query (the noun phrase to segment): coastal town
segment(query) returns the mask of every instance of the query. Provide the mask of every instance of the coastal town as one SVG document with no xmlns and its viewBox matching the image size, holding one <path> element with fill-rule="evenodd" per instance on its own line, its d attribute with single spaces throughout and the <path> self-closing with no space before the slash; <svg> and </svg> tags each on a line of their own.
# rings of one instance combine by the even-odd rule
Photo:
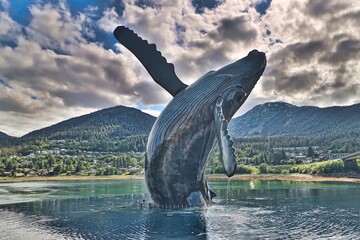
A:
<svg viewBox="0 0 360 240">
<path fill-rule="evenodd" d="M 92 175 L 100 175 L 143 174 L 144 158 L 144 152 L 134 152 L 132 151 L 124 153 L 120 152 L 103 152 L 79 150 L 55 147 L 51 147 L 48 149 L 31 149 L 24 155 L 20 152 L 15 153 L 9 149 L 5 148 L 0 148 L 0 176 L 7 177 L 24 177 L 47 176 L 51 176 L 62 175 L 66 176 L 73 175 L 85 176 Z"/>
<path fill-rule="evenodd" d="M 140 175 L 144 174 L 145 159 L 145 152 L 133 152 L 135 151 L 123 152 L 89 151 L 77 149 L 70 145 L 64 140 L 58 140 L 45 143 L 41 142 L 31 147 L 21 148 L 17 149 L 5 148 L 0 148 L 0 176 L 17 178 L 26 177 L 34 177 L 69 176 L 73 175 L 80 176 L 125 175 Z M 251 149 L 246 151 L 236 151 L 238 162 L 241 166 L 257 167 L 261 164 L 266 164 L 270 168 L 273 166 L 277 168 L 283 166 L 286 170 L 290 166 L 322 162 L 335 159 L 340 159 L 350 154 L 348 153 L 338 153 L 325 152 L 317 146 L 301 146 L 299 147 L 292 147 L 276 148 L 272 149 L 272 160 L 264 154 L 255 151 Z M 222 169 L 219 158 L 219 151 L 215 149 L 209 160 L 209 163 L 206 170 L 207 173 L 221 173 Z"/>
</svg>

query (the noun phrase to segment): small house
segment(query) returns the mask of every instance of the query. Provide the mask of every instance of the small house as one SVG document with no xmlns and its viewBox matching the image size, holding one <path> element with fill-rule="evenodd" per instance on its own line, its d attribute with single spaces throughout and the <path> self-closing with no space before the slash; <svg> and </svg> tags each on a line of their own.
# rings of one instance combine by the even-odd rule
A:
<svg viewBox="0 0 360 240">
<path fill-rule="evenodd" d="M 129 168 L 128 172 L 129 170 L 129 174 L 135 174 L 139 172 L 140 172 L 140 168 L 132 167 L 130 168 Z"/>
<path fill-rule="evenodd" d="M 2 176 L 7 177 L 13 176 L 12 175 L 12 173 L 10 172 L 4 172 L 3 171 Z"/>
</svg>

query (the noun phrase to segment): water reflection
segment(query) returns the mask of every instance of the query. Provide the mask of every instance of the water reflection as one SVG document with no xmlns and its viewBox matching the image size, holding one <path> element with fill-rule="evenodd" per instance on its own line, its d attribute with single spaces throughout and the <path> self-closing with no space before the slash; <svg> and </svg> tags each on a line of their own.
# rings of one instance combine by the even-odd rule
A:
<svg viewBox="0 0 360 240">
<path fill-rule="evenodd" d="M 75 199 L 50 200 L 6 205 L 2 206 L 0 211 L 0 215 L 9 215 L 13 217 L 13 221 L 17 223 L 21 217 L 22 225 L 32 230 L 36 229 L 40 232 L 45 230 L 50 231 L 48 234 L 54 234 L 63 238 L 86 239 L 155 239 L 161 236 L 167 238 L 194 237 L 197 239 L 206 239 L 206 225 L 204 213 L 204 209 L 198 208 L 191 208 L 179 210 L 161 209 L 150 209 L 147 204 L 141 208 L 135 203 L 149 200 L 148 194 L 131 194 L 114 197 L 90 197 Z M 0 232 L 0 239 L 15 239 L 8 235 L 3 237 Z"/>
<path fill-rule="evenodd" d="M 304 185 L 282 182 L 276 182 L 222 181 L 211 182 L 212 187 L 218 195 L 214 204 L 206 208 L 192 208 L 177 210 L 148 208 L 149 197 L 141 182 L 129 182 L 125 183 L 111 182 L 95 182 L 83 184 L 76 183 L 52 186 L 45 184 L 41 186 L 56 194 L 50 197 L 47 192 L 40 194 L 42 188 L 37 185 L 38 191 L 22 191 L 27 198 L 34 196 L 35 201 L 19 202 L 15 199 L 14 203 L 0 205 L 0 239 L 10 240 L 15 239 L 167 239 L 279 239 L 298 238 L 321 239 L 357 239 L 360 233 L 360 188 L 356 185 L 322 185 L 309 183 Z M 75 195 L 76 188 L 81 188 L 81 195 Z M 12 191 L 13 186 L 7 184 L 6 189 Z M 21 191 L 21 185 L 17 185 L 17 191 Z M 146 204 L 140 206 L 144 199 Z"/>
</svg>

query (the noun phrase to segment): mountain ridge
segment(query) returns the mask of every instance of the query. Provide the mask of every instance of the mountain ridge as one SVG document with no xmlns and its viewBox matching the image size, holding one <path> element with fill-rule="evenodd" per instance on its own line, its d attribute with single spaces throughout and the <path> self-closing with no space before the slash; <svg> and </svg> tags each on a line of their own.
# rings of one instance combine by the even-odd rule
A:
<svg viewBox="0 0 360 240">
<path fill-rule="evenodd" d="M 9 139 L 13 137 L 5 133 L 0 131 L 0 139 Z"/>
<path fill-rule="evenodd" d="M 317 134 L 328 134 L 336 132 L 348 132 L 354 130 L 360 132 L 360 104 L 356 104 L 348 106 L 335 106 L 322 108 L 313 106 L 297 106 L 283 102 L 268 102 L 256 106 L 243 115 L 232 119 L 229 124 L 229 132 L 232 137 L 257 136 L 277 136 L 282 135 L 305 136 Z M 34 139 L 63 140 L 104 140 L 109 141 L 121 139 L 132 136 L 144 135 L 148 135 L 156 118 L 138 109 L 122 106 L 116 106 L 66 120 L 50 126 L 33 131 L 19 138 L 13 138 L 4 133 L 0 135 L 0 139 L 18 139 L 27 141 Z"/>
<path fill-rule="evenodd" d="M 360 131 L 360 104 L 356 104 L 348 106 L 334 106 L 322 108 L 314 106 L 297 106 L 283 102 L 269 102 L 256 106 L 243 115 L 239 117 L 232 119 L 229 124 L 229 131 L 234 137 L 255 136 L 270 136 L 285 135 L 304 136 L 318 134 L 325 134 L 343 131 Z"/>
<path fill-rule="evenodd" d="M 95 112 L 72 118 L 47 127 L 30 132 L 20 138 L 24 140 L 40 138 L 46 138 L 50 140 L 70 139 L 85 140 L 90 140 L 110 138 L 119 138 L 138 135 L 148 134 L 156 118 L 138 109 L 124 106 L 118 106 L 95 111 Z"/>
</svg>

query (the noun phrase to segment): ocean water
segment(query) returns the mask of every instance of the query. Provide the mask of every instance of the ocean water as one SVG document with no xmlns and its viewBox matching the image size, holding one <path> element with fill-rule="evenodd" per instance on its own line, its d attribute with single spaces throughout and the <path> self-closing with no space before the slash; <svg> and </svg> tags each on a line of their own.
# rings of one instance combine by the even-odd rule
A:
<svg viewBox="0 0 360 240">
<path fill-rule="evenodd" d="M 279 181 L 258 181 L 224 180 L 209 180 L 209 185 L 217 194 L 213 204 L 205 208 L 165 209 L 149 208 L 150 197 L 146 189 L 144 180 L 115 180 L 40 182 L 0 182 L 0 240 L 35 239 L 360 239 L 360 185 L 348 183 L 326 183 Z"/>
</svg>

